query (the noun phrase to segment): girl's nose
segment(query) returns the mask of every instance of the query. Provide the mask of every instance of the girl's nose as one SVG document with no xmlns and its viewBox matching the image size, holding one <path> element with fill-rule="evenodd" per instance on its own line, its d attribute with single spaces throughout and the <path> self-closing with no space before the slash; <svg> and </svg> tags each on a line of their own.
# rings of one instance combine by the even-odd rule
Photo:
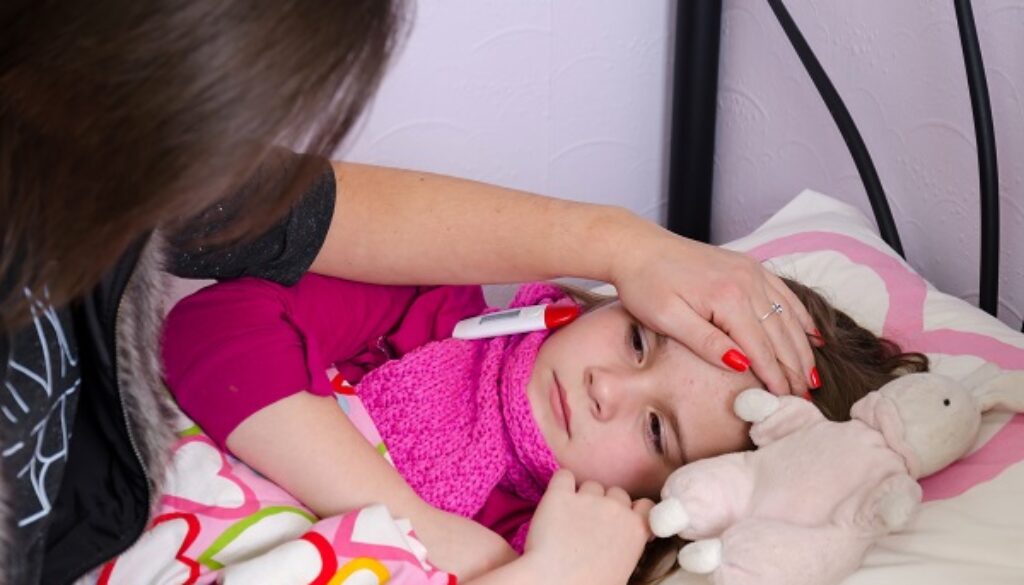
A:
<svg viewBox="0 0 1024 585">
<path fill-rule="evenodd" d="M 614 418 L 625 406 L 625 385 L 621 375 L 606 369 L 598 368 L 590 368 L 585 372 L 587 393 L 591 403 L 590 410 L 595 419 L 606 422 Z"/>
</svg>

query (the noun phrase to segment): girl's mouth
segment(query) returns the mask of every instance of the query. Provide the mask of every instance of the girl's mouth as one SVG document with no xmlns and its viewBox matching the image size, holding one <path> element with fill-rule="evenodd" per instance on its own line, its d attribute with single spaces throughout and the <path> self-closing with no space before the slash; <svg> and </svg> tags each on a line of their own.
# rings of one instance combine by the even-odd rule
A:
<svg viewBox="0 0 1024 585">
<path fill-rule="evenodd" d="M 555 374 L 551 395 L 552 408 L 555 414 L 556 418 L 560 419 L 569 438 L 572 438 L 571 427 L 571 410 L 568 404 L 564 389 L 561 386 Z"/>
</svg>

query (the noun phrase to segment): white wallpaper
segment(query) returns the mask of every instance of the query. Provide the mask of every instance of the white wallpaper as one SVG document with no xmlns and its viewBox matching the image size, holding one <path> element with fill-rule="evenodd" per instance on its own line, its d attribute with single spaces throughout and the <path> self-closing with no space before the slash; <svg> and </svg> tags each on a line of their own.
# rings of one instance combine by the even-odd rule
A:
<svg viewBox="0 0 1024 585">
<path fill-rule="evenodd" d="M 865 140 L 888 195 L 909 261 L 939 288 L 976 303 L 978 290 L 979 226 L 978 181 L 974 131 L 962 57 L 952 2 L 928 0 L 787 0 L 788 8 L 847 104 Z M 806 186 L 854 203 L 870 216 L 870 208 L 856 168 L 828 112 L 765 1 L 725 0 L 712 238 L 722 242 L 745 234 Z M 973 3 L 990 89 L 999 158 L 1001 222 L 1000 318 L 1018 328 L 1024 306 L 1024 0 L 986 0 Z"/>
<path fill-rule="evenodd" d="M 566 198 L 620 204 L 656 221 L 664 218 L 673 14 L 675 3 L 667 0 L 423 0 L 418 3 L 412 32 L 356 137 L 340 156 L 353 160 L 447 173 Z M 977 293 L 978 239 L 977 170 L 969 98 L 951 2 L 934 0 L 788 0 L 787 5 L 843 96 L 865 138 L 888 194 L 911 263 L 944 291 L 975 301 Z M 745 234 L 806 186 L 835 195 L 870 212 L 862 186 L 842 139 L 766 4 L 761 0 L 725 0 L 712 234 L 719 243 Z M 974 1 L 997 127 L 1002 211 L 1001 318 L 1019 328 L 1024 293 L 1024 0 Z"/>
<path fill-rule="evenodd" d="M 671 23 L 667 1 L 624 2 L 613 0 L 436 0 L 419 2 L 411 36 L 387 78 L 359 135 L 346 156 L 353 160 L 446 173 L 570 199 L 621 204 L 651 219 L 659 219 L 663 212 L 668 64 L 666 60 Z"/>
</svg>

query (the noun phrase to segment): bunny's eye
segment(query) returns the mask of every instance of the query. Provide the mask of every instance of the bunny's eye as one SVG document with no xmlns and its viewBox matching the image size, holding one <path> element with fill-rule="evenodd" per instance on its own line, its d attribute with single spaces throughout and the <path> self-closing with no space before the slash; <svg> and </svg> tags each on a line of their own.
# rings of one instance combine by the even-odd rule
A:
<svg viewBox="0 0 1024 585">
<path fill-rule="evenodd" d="M 943 402 L 944 406 L 949 406 L 951 402 L 950 401 L 948 398 L 946 400 L 945 398 Z"/>
</svg>

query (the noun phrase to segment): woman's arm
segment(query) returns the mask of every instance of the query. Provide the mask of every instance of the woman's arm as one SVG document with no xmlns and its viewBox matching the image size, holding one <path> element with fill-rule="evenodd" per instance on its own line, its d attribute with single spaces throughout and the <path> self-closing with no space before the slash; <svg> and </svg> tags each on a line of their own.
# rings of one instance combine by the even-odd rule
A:
<svg viewBox="0 0 1024 585">
<path fill-rule="evenodd" d="M 337 197 L 333 219 L 324 244 L 310 270 L 362 281 L 392 284 L 469 284 L 539 280 L 565 276 L 577 276 L 609 281 L 606 264 L 589 251 L 606 246 L 601 237 L 613 235 L 612 223 L 627 221 L 627 213 L 615 207 L 591 205 L 550 198 L 478 182 L 435 174 L 358 164 L 334 162 Z"/>
<path fill-rule="evenodd" d="M 456 574 L 462 581 L 482 575 L 515 559 L 516 555 L 501 537 L 473 521 L 433 508 L 417 496 L 396 471 L 360 434 L 331 397 L 318 397 L 303 391 L 266 407 L 245 420 L 228 436 L 227 445 L 233 453 L 323 517 L 379 503 L 386 504 L 393 516 L 409 518 L 419 539 L 427 546 L 429 560 L 437 567 Z"/>
<path fill-rule="evenodd" d="M 651 328 L 678 340 L 710 363 L 743 371 L 748 365 L 774 394 L 805 393 L 812 379 L 813 358 L 807 336 L 814 334 L 815 326 L 805 308 L 776 276 L 745 255 L 685 239 L 619 208 L 565 201 L 467 180 L 428 173 L 336 162 L 337 202 L 326 240 L 310 270 L 315 272 L 371 282 L 402 284 L 514 282 L 573 276 L 615 283 L 626 308 Z M 765 321 L 758 320 L 776 302 L 784 305 L 784 312 Z"/>
</svg>

